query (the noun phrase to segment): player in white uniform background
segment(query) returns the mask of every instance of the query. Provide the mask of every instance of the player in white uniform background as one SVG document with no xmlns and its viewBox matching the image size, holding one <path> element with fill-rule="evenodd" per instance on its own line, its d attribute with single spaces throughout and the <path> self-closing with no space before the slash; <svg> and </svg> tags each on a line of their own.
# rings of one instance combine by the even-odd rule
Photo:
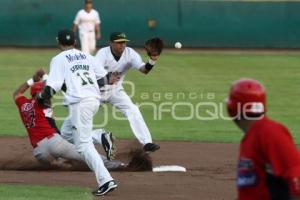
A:
<svg viewBox="0 0 300 200">
<path fill-rule="evenodd" d="M 106 76 L 106 72 L 105 71 L 95 67 L 95 63 L 93 57 L 85 53 L 75 49 L 75 39 L 74 32 L 70 30 L 63 30 L 58 32 L 57 41 L 58 39 L 58 46 L 63 51 L 51 60 L 49 76 L 47 80 L 46 86 L 42 92 L 38 94 L 38 102 L 41 104 L 46 104 L 49 99 L 62 88 L 63 84 L 66 84 L 67 90 L 65 96 L 65 102 L 68 104 L 70 120 L 71 119 L 74 142 L 77 151 L 82 156 L 89 167 L 95 174 L 99 189 L 92 193 L 97 196 L 103 195 L 117 187 L 117 185 L 106 168 L 105 167 L 102 159 L 95 148 L 92 138 L 93 117 L 97 113 L 99 106 L 100 93 L 97 81 Z"/>
<path fill-rule="evenodd" d="M 152 138 L 149 130 L 145 122 L 139 109 L 132 101 L 123 88 L 122 83 L 127 72 L 129 70 L 132 68 L 138 70 L 146 75 L 151 70 L 159 56 L 149 58 L 148 62 L 144 63 L 140 55 L 136 51 L 129 47 L 126 47 L 126 43 L 129 41 L 124 33 L 120 32 L 116 32 L 111 34 L 110 39 L 110 46 L 100 49 L 97 53 L 95 57 L 96 62 L 98 67 L 102 66 L 108 72 L 116 72 L 120 73 L 121 78 L 119 82 L 115 85 L 107 85 L 101 88 L 100 87 L 102 101 L 111 103 L 115 107 L 123 113 L 127 118 L 130 124 L 132 130 L 134 134 L 141 144 L 142 144 L 145 151 L 150 151 L 152 152 L 158 150 L 160 146 L 152 142 Z"/>
<path fill-rule="evenodd" d="M 96 47 L 96 41 L 100 39 L 101 37 L 101 28 L 100 26 L 101 22 L 99 14 L 95 9 L 94 11 L 93 7 L 92 0 L 85 0 L 84 3 L 85 1 L 84 9 L 81 9 L 76 15 L 73 26 L 73 31 L 76 33 L 79 28 L 79 35 L 81 46 L 81 50 L 86 53 L 92 54 L 95 53 Z"/>
</svg>

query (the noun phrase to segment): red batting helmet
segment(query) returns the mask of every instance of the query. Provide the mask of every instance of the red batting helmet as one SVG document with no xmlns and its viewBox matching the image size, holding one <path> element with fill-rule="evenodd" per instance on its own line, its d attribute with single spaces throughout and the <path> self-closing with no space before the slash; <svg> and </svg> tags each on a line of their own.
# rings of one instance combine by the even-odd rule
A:
<svg viewBox="0 0 300 200">
<path fill-rule="evenodd" d="M 45 85 L 45 82 L 41 81 L 39 82 L 35 82 L 31 87 L 31 92 L 30 90 L 31 96 L 33 96 L 38 93 L 42 91 Z"/>
<path fill-rule="evenodd" d="M 265 89 L 263 85 L 259 82 L 255 80 L 251 79 L 242 79 L 235 81 L 231 87 L 229 97 L 227 102 L 227 106 L 228 112 L 231 117 L 241 116 L 241 114 L 243 114 L 242 116 L 258 116 L 266 112 L 266 98 Z"/>
</svg>

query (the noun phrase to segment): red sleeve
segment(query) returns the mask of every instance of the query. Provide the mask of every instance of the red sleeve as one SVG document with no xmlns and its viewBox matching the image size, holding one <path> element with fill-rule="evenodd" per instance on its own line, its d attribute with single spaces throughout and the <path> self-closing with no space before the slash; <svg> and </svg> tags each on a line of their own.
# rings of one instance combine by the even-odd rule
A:
<svg viewBox="0 0 300 200">
<path fill-rule="evenodd" d="M 21 107 L 24 103 L 28 102 L 28 100 L 25 96 L 21 96 L 16 99 L 15 100 L 16 105 L 19 107 Z"/>
<path fill-rule="evenodd" d="M 283 125 L 275 124 L 277 125 L 267 127 L 268 129 L 264 131 L 265 133 L 261 139 L 263 142 L 263 146 L 264 152 L 266 156 L 272 167 L 275 176 L 279 176 L 284 178 L 287 180 L 296 177 L 300 177 L 300 155 L 291 135 L 288 130 Z"/>
</svg>

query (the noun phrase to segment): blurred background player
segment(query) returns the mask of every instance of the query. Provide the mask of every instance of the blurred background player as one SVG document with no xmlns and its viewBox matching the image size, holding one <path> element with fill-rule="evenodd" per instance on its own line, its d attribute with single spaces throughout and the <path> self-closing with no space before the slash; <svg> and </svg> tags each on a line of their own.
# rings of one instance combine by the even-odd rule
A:
<svg viewBox="0 0 300 200">
<path fill-rule="evenodd" d="M 152 142 L 152 138 L 149 130 L 145 122 L 139 109 L 132 101 L 125 91 L 122 85 L 125 76 L 128 71 L 132 68 L 138 70 L 144 74 L 148 74 L 153 67 L 155 63 L 159 56 L 149 57 L 149 61 L 146 63 L 143 62 L 141 56 L 134 50 L 132 48 L 126 47 L 126 43 L 129 41 L 124 33 L 120 32 L 113 32 L 110 37 L 110 46 L 100 49 L 97 53 L 95 57 L 97 66 L 103 67 L 108 72 L 115 72 L 120 74 L 121 79 L 117 84 L 113 85 L 107 85 L 101 88 L 100 87 L 101 95 L 101 99 L 103 103 L 109 102 L 126 116 L 130 124 L 132 130 L 138 141 L 142 144 L 145 151 L 152 152 L 159 150 L 160 146 Z"/>
<path fill-rule="evenodd" d="M 46 83 L 40 80 L 45 73 L 43 69 L 39 69 L 34 75 L 34 78 L 29 80 L 18 87 L 13 96 L 16 103 L 17 104 L 22 121 L 28 133 L 30 142 L 34 149 L 33 154 L 36 159 L 43 164 L 57 166 L 55 167 L 63 168 L 68 167 L 64 161 L 71 164 L 70 160 L 84 162 L 83 157 L 79 155 L 74 146 L 62 138 L 59 130 L 56 125 L 53 115 L 53 109 L 49 106 L 41 106 L 36 101 L 36 94 L 42 91 Z M 104 149 L 112 149 L 113 146 L 110 133 L 103 132 L 97 141 L 100 144 L 105 144 Z M 113 170 L 119 169 L 124 167 L 124 164 L 119 161 L 110 161 L 103 156 L 102 157 L 105 165 L 108 169 Z M 31 99 L 24 97 L 24 93 L 30 88 Z"/>
<path fill-rule="evenodd" d="M 233 83 L 230 92 L 227 104 L 228 113 L 238 127 L 244 132 L 244 136 L 241 142 L 237 173 L 238 200 L 277 200 L 300 199 L 300 156 L 289 130 L 283 125 L 270 119 L 265 115 L 266 111 L 266 98 L 265 89 L 262 84 L 255 80 L 249 79 L 242 79 Z"/>
<path fill-rule="evenodd" d="M 65 29 L 58 32 L 57 39 L 58 47 L 62 52 L 52 58 L 50 65 L 50 70 L 46 85 L 43 91 L 37 95 L 38 102 L 42 105 L 45 105 L 52 97 L 56 93 L 61 90 L 64 83 L 67 89 L 65 95 L 65 102 L 68 106 L 70 119 L 71 119 L 74 142 L 77 151 L 82 156 L 89 167 L 95 174 L 99 189 L 93 192 L 94 195 L 99 196 L 103 195 L 117 188 L 117 185 L 106 168 L 93 143 L 92 136 L 93 119 L 99 108 L 100 102 L 100 95 L 98 81 L 99 80 L 107 75 L 105 71 L 95 68 L 93 57 L 79 50 L 75 49 L 76 40 L 73 31 Z"/>
<path fill-rule="evenodd" d="M 96 47 L 96 40 L 99 40 L 101 37 L 101 31 L 100 24 L 101 22 L 99 14 L 96 10 L 93 9 L 93 4 L 92 0 L 85 0 L 84 3 L 84 9 L 82 9 L 77 13 L 75 19 L 74 18 L 73 30 L 75 34 L 79 28 L 79 35 L 81 46 L 81 50 L 86 53 L 92 54 L 95 53 Z"/>
</svg>

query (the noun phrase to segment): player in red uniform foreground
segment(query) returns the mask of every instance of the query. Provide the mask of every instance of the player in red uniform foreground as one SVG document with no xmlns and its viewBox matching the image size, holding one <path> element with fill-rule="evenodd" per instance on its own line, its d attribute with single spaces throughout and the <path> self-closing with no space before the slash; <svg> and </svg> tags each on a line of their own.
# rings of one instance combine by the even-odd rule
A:
<svg viewBox="0 0 300 200">
<path fill-rule="evenodd" d="M 240 145 L 240 152 L 238 161 L 237 176 L 238 200 L 283 200 L 300 199 L 300 155 L 293 141 L 293 139 L 288 129 L 283 125 L 270 119 L 266 115 L 266 94 L 264 86 L 256 80 L 248 79 L 240 79 L 231 86 L 229 97 L 227 103 L 228 113 L 238 127 L 245 133 Z"/>
</svg>

